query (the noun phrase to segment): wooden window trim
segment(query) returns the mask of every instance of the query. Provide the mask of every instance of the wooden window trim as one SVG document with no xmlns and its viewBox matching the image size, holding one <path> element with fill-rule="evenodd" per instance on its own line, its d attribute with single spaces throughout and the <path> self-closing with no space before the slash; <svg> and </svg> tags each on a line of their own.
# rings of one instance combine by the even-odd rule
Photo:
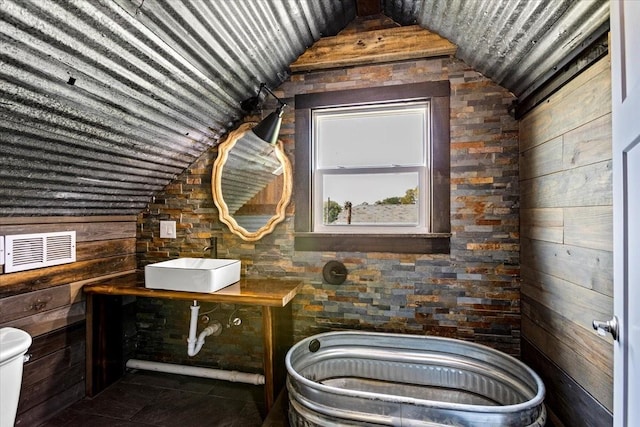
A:
<svg viewBox="0 0 640 427">
<path fill-rule="evenodd" d="M 415 253 L 450 253 L 450 87 L 449 80 L 439 81 L 297 95 L 295 97 L 295 167 L 294 171 L 295 235 L 295 250 L 306 251 L 347 251 L 370 252 Z M 311 177 L 312 165 L 311 140 L 312 109 L 319 108 L 412 100 L 427 100 L 431 102 L 431 197 L 431 233 L 410 235 L 402 234 L 337 234 L 312 232 L 311 198 Z"/>
</svg>

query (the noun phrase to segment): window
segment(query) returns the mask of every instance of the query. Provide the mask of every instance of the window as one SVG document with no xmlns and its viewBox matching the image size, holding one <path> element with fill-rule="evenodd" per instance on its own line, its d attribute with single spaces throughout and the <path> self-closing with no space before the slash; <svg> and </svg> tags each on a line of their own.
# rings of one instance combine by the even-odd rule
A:
<svg viewBox="0 0 640 427">
<path fill-rule="evenodd" d="M 296 96 L 296 148 L 295 177 L 296 229 L 295 250 L 385 251 L 403 253 L 449 253 L 449 81 L 414 84 L 300 95 Z"/>
<path fill-rule="evenodd" d="M 427 225 L 427 150 L 429 143 L 429 102 L 417 102 L 320 109 L 312 111 L 313 193 L 313 231 L 336 233 L 425 233 L 429 231 Z"/>
</svg>

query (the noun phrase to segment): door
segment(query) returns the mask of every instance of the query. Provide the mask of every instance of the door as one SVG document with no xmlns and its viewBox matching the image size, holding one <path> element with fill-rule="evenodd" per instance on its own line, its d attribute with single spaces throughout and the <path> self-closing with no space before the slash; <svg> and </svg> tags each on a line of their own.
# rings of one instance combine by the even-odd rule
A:
<svg viewBox="0 0 640 427">
<path fill-rule="evenodd" d="M 636 0 L 611 0 L 610 4 L 611 16 L 612 109 L 613 141 L 614 269 L 614 317 L 618 322 L 618 337 L 614 345 L 614 427 L 640 426 L 640 349 L 640 57 L 638 53 L 640 49 L 640 3 Z"/>
</svg>

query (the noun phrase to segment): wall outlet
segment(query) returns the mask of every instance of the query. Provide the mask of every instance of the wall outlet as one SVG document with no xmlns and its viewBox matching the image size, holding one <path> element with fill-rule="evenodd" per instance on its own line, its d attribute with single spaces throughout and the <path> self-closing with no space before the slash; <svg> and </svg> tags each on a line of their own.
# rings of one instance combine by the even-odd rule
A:
<svg viewBox="0 0 640 427">
<path fill-rule="evenodd" d="M 176 221 L 160 221 L 160 238 L 176 238 Z"/>
</svg>

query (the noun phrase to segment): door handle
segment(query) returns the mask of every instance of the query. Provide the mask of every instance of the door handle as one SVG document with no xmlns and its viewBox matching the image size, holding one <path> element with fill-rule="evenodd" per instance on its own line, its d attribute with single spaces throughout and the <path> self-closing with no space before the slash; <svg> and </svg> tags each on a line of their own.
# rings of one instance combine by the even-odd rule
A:
<svg viewBox="0 0 640 427">
<path fill-rule="evenodd" d="M 592 324 L 593 328 L 597 331 L 599 335 L 604 336 L 608 333 L 610 333 L 613 339 L 616 340 L 618 339 L 619 330 L 619 326 L 618 321 L 615 315 L 611 320 L 607 321 L 603 321 L 593 320 Z"/>
</svg>

